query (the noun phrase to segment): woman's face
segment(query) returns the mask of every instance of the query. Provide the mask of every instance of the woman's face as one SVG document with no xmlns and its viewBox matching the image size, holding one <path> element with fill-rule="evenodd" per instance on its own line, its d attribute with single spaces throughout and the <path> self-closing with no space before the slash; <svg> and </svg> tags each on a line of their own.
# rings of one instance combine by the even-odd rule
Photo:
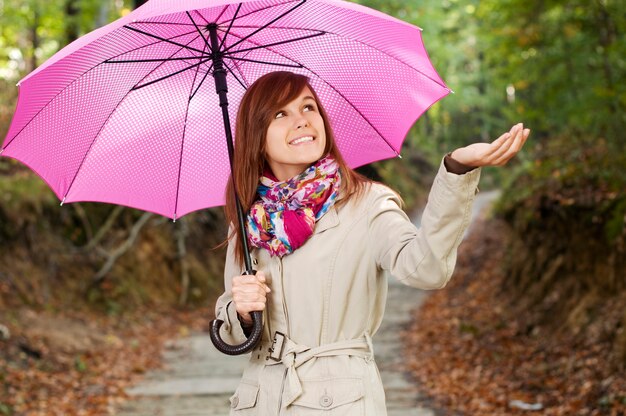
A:
<svg viewBox="0 0 626 416">
<path fill-rule="evenodd" d="M 305 87 L 298 97 L 275 112 L 266 132 L 266 159 L 272 171 L 279 181 L 284 181 L 298 175 L 323 156 L 326 140 L 324 122 L 310 88 Z M 293 141 L 301 138 L 306 138 L 302 140 Z"/>
</svg>

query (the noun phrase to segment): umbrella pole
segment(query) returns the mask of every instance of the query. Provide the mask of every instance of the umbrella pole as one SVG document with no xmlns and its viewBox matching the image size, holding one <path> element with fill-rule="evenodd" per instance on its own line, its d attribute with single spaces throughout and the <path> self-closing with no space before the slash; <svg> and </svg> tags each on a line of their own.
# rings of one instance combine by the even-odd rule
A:
<svg viewBox="0 0 626 416">
<path fill-rule="evenodd" d="M 219 41 L 217 35 L 217 26 L 214 22 L 206 26 L 209 31 L 211 46 L 216 91 L 219 96 L 220 105 L 222 112 L 224 122 L 231 172 L 231 176 L 233 173 L 233 160 L 234 150 L 228 108 L 226 72 L 223 65 L 222 56 L 219 50 Z M 252 333 L 246 341 L 239 345 L 231 345 L 224 342 L 219 335 L 219 330 L 224 321 L 217 319 L 213 320 L 210 325 L 210 336 L 213 343 L 219 351 L 229 355 L 239 355 L 244 354 L 252 350 L 260 341 L 263 327 L 262 316 L 262 311 L 252 311 L 253 324 Z M 250 275 L 256 274 L 256 270 L 253 270 L 249 251 L 247 233 L 244 220 L 244 214 L 237 191 L 234 185 L 236 206 L 244 251 L 245 270 L 244 274 Z"/>
</svg>

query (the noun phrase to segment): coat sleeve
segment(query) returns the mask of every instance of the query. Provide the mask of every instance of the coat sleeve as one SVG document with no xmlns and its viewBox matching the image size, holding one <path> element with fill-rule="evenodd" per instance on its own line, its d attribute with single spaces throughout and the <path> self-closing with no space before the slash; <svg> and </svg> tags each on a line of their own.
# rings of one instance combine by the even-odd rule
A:
<svg viewBox="0 0 626 416">
<path fill-rule="evenodd" d="M 238 266 L 234 259 L 234 254 L 235 240 L 234 238 L 229 241 L 226 255 L 224 271 L 224 284 L 225 292 L 217 299 L 215 307 L 215 314 L 216 318 L 225 321 L 220 329 L 220 334 L 223 341 L 232 345 L 240 344 L 248 338 L 245 335 L 237 314 L 232 298 L 232 278 L 242 273 L 243 269 Z M 229 227 L 228 236 L 232 230 Z"/>
<path fill-rule="evenodd" d="M 420 228 L 416 227 L 401 208 L 399 196 L 387 186 L 375 186 L 368 213 L 368 224 L 369 240 L 377 267 L 390 273 L 406 285 L 422 289 L 442 289 L 450 279 L 455 267 L 458 248 L 471 219 L 473 201 L 478 190 L 481 168 L 478 167 L 464 174 L 457 174 L 446 171 L 443 157 L 429 194 L 427 203 L 422 215 Z"/>
</svg>

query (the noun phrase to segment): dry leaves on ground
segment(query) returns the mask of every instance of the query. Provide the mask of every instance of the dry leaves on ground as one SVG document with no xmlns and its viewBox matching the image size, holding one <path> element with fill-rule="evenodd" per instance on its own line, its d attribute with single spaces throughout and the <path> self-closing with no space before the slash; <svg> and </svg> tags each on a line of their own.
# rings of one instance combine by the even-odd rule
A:
<svg viewBox="0 0 626 416">
<path fill-rule="evenodd" d="M 437 405 L 450 410 L 448 414 L 487 415 L 531 414 L 552 415 L 626 415 L 626 375 L 610 366 L 606 358 L 610 344 L 594 339 L 582 339 L 564 331 L 553 333 L 542 327 L 534 327 L 528 334 L 523 315 L 511 318 L 506 313 L 511 302 L 510 295 L 500 290 L 506 278 L 499 272 L 506 243 L 506 227 L 496 219 L 476 222 L 471 233 L 459 248 L 459 256 L 453 278 L 444 289 L 433 292 L 415 314 L 412 326 L 403 334 L 406 348 L 405 352 L 412 375 L 416 377 L 425 393 L 433 397 Z M 608 314 L 623 313 L 624 305 L 613 299 L 602 312 Z"/>
<path fill-rule="evenodd" d="M 123 390 L 140 379 L 147 370 L 161 367 L 161 353 L 166 340 L 186 335 L 192 330 L 200 330 L 207 327 L 210 316 L 210 311 L 206 308 L 194 312 L 147 310 L 124 314 L 124 318 L 70 313 L 54 314 L 23 309 L 10 320 L 7 313 L 0 315 L 0 322 L 9 322 L 10 339 L 0 341 L 0 415 L 41 416 L 69 415 L 86 416 L 114 414 L 115 410 L 127 397 Z"/>
</svg>

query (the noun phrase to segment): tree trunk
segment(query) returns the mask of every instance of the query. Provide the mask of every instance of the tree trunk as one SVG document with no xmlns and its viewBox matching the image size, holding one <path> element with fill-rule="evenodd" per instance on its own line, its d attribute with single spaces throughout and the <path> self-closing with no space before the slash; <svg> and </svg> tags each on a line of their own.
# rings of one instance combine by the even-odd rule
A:
<svg viewBox="0 0 626 416">
<path fill-rule="evenodd" d="M 134 0 L 133 3 L 134 3 L 134 7 L 135 9 L 141 6 L 147 2 L 147 0 Z"/>
<path fill-rule="evenodd" d="M 79 0 L 65 0 L 65 15 L 66 20 L 65 33 L 65 38 L 66 44 L 71 43 L 79 37 L 79 21 L 80 9 Z"/>
<path fill-rule="evenodd" d="M 30 61 L 30 67 L 28 70 L 29 73 L 38 67 L 37 61 L 36 52 L 39 46 L 39 38 L 37 34 L 37 29 L 39 25 L 40 15 L 39 9 L 38 2 L 32 2 L 33 10 L 33 18 L 32 23 L 30 27 L 30 36 L 32 47 L 32 53 Z"/>
<path fill-rule="evenodd" d="M 101 27 L 105 25 L 109 22 L 109 18 L 110 2 L 104 1 L 100 3 L 100 5 L 98 15 L 97 15 L 95 23 L 95 28 L 97 28 Z"/>
</svg>

